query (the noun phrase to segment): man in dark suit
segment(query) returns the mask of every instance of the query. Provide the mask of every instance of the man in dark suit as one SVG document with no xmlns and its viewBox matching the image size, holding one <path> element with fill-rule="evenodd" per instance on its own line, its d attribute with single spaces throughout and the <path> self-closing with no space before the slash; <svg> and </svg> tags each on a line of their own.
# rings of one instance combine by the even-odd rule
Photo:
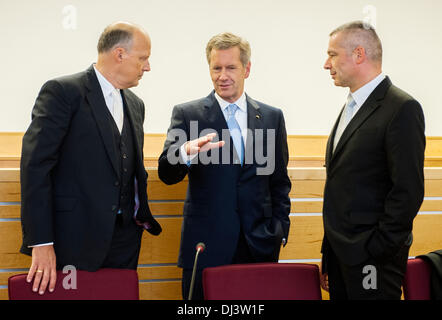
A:
<svg viewBox="0 0 442 320">
<path fill-rule="evenodd" d="M 203 268 L 234 263 L 278 262 L 281 243 L 285 244 L 289 231 L 290 193 L 291 185 L 287 172 L 288 151 L 285 124 L 282 111 L 252 99 L 244 91 L 244 81 L 250 74 L 250 47 L 248 42 L 230 33 L 224 33 L 213 37 L 208 43 L 206 50 L 210 73 L 215 90 L 204 98 L 175 106 L 163 152 L 159 159 L 159 178 L 168 185 L 179 182 L 187 175 L 189 180 L 186 200 L 184 206 L 182 233 L 178 264 L 183 270 L 183 299 L 188 296 L 196 245 L 200 242 L 205 243 L 206 249 L 199 259 L 192 299 L 203 299 L 201 276 Z"/>
<path fill-rule="evenodd" d="M 327 60 L 323 68 L 329 70 L 336 85 L 350 88 L 347 102 L 334 126 L 327 144 L 326 159 L 327 178 L 324 193 L 323 217 L 324 227 L 324 237 L 322 247 L 322 283 L 324 288 L 329 290 L 331 299 L 400 299 L 402 284 L 412 238 L 412 224 L 423 200 L 424 192 L 424 179 L 423 170 L 425 143 L 423 111 L 419 103 L 409 95 L 393 85 L 389 78 L 382 73 L 382 48 L 381 43 L 373 27 L 359 20 L 339 27 L 330 34 Z"/>
<path fill-rule="evenodd" d="M 28 283 L 34 279 L 33 290 L 43 294 L 47 288 L 53 292 L 56 280 L 56 270 L 70 264 L 81 270 L 94 271 L 103 267 L 137 269 L 143 227 L 157 236 L 162 230 L 149 211 L 146 191 L 147 177 L 143 162 L 143 140 L 144 103 L 129 88 L 137 85 L 144 72 L 149 72 L 150 38 L 140 27 L 120 21 L 107 27 L 99 38 L 97 63 L 82 72 L 48 81 L 41 89 L 32 112 L 32 121 L 23 138 L 21 165 L 22 224 L 23 240 L 21 252 L 32 256 L 32 264 L 28 274 Z"/>
</svg>

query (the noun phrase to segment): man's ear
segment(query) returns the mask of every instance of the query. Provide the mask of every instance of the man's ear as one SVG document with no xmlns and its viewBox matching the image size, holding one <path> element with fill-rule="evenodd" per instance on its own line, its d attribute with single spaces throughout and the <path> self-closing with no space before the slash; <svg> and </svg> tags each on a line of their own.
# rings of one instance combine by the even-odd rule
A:
<svg viewBox="0 0 442 320">
<path fill-rule="evenodd" d="M 250 73 L 251 66 L 251 62 L 249 60 L 248 64 L 247 64 L 245 69 L 246 69 L 245 77 L 243 78 L 247 79 Z"/>
<path fill-rule="evenodd" d="M 113 49 L 112 54 L 113 57 L 116 62 L 121 63 L 123 59 L 125 51 L 124 48 L 118 47 Z"/>
<path fill-rule="evenodd" d="M 364 62 L 367 58 L 365 48 L 359 46 L 355 48 L 353 52 L 353 56 L 356 63 L 356 64 L 360 64 Z"/>
</svg>

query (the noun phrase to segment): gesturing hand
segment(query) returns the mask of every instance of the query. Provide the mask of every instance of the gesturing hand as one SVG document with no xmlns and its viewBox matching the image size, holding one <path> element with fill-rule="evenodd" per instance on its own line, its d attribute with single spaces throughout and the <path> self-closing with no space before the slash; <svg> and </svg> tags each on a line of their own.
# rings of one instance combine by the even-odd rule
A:
<svg viewBox="0 0 442 320">
<path fill-rule="evenodd" d="M 201 152 L 207 151 L 211 149 L 217 148 L 221 148 L 226 143 L 223 141 L 215 142 L 211 142 L 217 134 L 215 133 L 210 133 L 206 135 L 197 139 L 186 142 L 185 146 L 184 147 L 187 154 L 188 155 L 192 155 Z"/>
</svg>

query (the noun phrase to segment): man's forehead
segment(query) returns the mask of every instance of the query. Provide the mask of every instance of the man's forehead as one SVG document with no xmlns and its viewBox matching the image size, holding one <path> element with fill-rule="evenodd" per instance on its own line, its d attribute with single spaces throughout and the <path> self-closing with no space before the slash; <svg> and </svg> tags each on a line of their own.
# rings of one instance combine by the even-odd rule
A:
<svg viewBox="0 0 442 320">
<path fill-rule="evenodd" d="M 218 57 L 240 57 L 240 51 L 238 47 L 231 47 L 229 48 L 223 49 L 219 49 L 213 48 L 210 53 L 211 57 L 217 56 Z"/>
</svg>

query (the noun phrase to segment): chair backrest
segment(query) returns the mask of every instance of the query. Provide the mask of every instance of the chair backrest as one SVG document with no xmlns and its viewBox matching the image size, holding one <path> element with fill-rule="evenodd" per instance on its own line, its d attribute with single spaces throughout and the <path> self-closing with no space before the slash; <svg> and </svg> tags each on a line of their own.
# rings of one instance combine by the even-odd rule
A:
<svg viewBox="0 0 442 320">
<path fill-rule="evenodd" d="M 318 265 L 297 263 L 259 263 L 255 264 L 244 264 L 228 265 L 203 269 L 203 282 L 204 296 L 206 300 L 321 300 L 321 293 L 319 277 L 319 270 Z"/>
<path fill-rule="evenodd" d="M 409 259 L 407 263 L 407 268 L 403 283 L 404 295 L 404 300 L 431 300 L 431 284 L 430 280 L 431 274 L 431 269 L 429 264 L 425 260 L 418 258 L 413 259 Z"/>
<path fill-rule="evenodd" d="M 118 269 L 108 269 L 104 268 L 95 272 L 77 271 L 65 274 L 61 271 L 57 271 L 57 280 L 55 290 L 51 293 L 47 290 L 42 296 L 32 291 L 32 282 L 27 284 L 26 280 L 27 274 L 22 274 L 11 276 L 8 280 L 8 291 L 10 300 L 139 300 L 138 276 L 136 270 Z"/>
</svg>

